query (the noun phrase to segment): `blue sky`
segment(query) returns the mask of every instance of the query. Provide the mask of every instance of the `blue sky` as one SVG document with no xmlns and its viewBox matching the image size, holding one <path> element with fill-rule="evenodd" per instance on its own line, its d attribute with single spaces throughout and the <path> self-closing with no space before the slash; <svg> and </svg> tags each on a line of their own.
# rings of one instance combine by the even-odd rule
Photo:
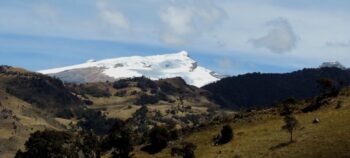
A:
<svg viewBox="0 0 350 158">
<path fill-rule="evenodd" d="M 350 53 L 350 0 L 263 0 L 161 0 L 135 0 L 131 1 L 119 0 L 30 0 L 26 1 L 18 0 L 10 1 L 0 1 L 0 64 L 12 65 L 26 68 L 30 70 L 38 70 L 81 63 L 89 59 L 99 59 L 135 55 L 147 55 L 169 53 L 173 53 L 183 50 L 188 51 L 191 57 L 198 61 L 201 65 L 223 74 L 238 74 L 250 72 L 287 72 L 306 67 L 316 67 L 324 61 L 339 61 L 349 68 Z"/>
</svg>

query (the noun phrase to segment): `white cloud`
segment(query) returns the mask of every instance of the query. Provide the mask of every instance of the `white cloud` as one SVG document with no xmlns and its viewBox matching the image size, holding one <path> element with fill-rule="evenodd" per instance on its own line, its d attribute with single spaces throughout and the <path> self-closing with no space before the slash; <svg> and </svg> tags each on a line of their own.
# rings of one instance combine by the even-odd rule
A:
<svg viewBox="0 0 350 158">
<path fill-rule="evenodd" d="M 183 35 L 191 33 L 193 31 L 193 27 L 192 20 L 193 12 L 187 8 L 179 8 L 172 6 L 170 6 L 163 10 L 160 16 L 162 21 L 175 33 L 179 35 Z"/>
<path fill-rule="evenodd" d="M 260 47 L 265 48 L 269 50 L 274 53 L 280 53 L 289 52 L 296 48 L 297 41 L 298 39 L 291 25 L 288 21 L 287 19 L 282 18 L 278 18 L 267 23 L 268 27 L 269 26 L 273 28 L 264 36 L 259 38 L 248 40 L 256 47 Z"/>
<path fill-rule="evenodd" d="M 97 3 L 98 8 L 100 12 L 100 16 L 109 24 L 113 27 L 120 29 L 129 30 L 130 28 L 129 22 L 127 18 L 125 17 L 123 13 L 115 9 L 111 9 L 108 4 L 108 0 L 98 0 Z"/>
<path fill-rule="evenodd" d="M 224 11 L 213 3 L 209 1 L 179 1 L 183 3 L 172 3 L 162 8 L 159 15 L 162 22 L 164 26 L 164 29 L 161 33 L 161 40 L 166 43 L 171 44 L 178 44 L 187 42 L 194 38 L 200 36 L 202 32 L 208 31 L 217 25 L 226 15 Z"/>
</svg>

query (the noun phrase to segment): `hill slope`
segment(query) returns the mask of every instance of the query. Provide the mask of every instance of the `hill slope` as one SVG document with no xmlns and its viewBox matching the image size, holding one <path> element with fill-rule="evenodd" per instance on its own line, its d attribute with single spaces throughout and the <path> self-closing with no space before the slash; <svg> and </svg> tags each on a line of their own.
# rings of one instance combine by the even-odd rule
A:
<svg viewBox="0 0 350 158">
<path fill-rule="evenodd" d="M 211 101 L 212 95 L 210 92 L 187 84 L 183 79 L 178 77 L 154 81 L 144 77 L 137 77 L 135 78 L 123 79 L 113 82 L 102 82 L 79 84 L 68 84 L 71 90 L 86 100 L 91 101 L 91 102 L 88 108 L 101 111 L 106 114 L 108 118 L 118 118 L 124 120 L 131 119 L 143 107 L 147 108 L 150 117 L 144 118 L 143 119 L 149 119 L 159 123 L 172 122 L 176 124 L 179 123 L 178 127 L 182 128 L 189 125 L 192 126 L 197 126 L 198 122 L 193 124 L 188 119 L 192 118 L 205 119 L 208 109 L 217 109 L 218 105 Z M 154 115 L 161 115 L 161 117 L 154 117 Z"/>
<path fill-rule="evenodd" d="M 300 124 L 294 134 L 295 142 L 290 144 L 286 143 L 289 141 L 289 134 L 280 129 L 284 125 L 283 118 L 271 110 L 263 110 L 252 116 L 256 119 L 250 119 L 243 122 L 230 123 L 235 133 L 233 141 L 223 145 L 214 146 L 212 138 L 220 132 L 222 125 L 215 126 L 193 133 L 165 149 L 161 152 L 154 155 L 150 155 L 140 151 L 135 152 L 136 157 L 151 158 L 162 158 L 171 157 L 171 148 L 179 145 L 182 141 L 190 142 L 196 145 L 195 156 L 199 158 L 212 157 L 228 158 L 237 157 L 282 157 L 286 158 L 293 157 L 297 158 L 299 157 L 320 158 L 337 157 L 341 158 L 350 157 L 350 127 L 348 124 L 350 120 L 350 89 L 348 88 L 343 91 L 341 95 L 330 100 L 329 104 L 325 105 L 318 111 L 307 113 L 297 113 L 296 117 Z M 320 123 L 316 124 L 313 123 L 314 118 L 319 118 Z M 339 102 L 342 102 L 342 108 L 336 108 Z"/>
<path fill-rule="evenodd" d="M 71 110 L 80 108 L 81 101 L 76 97 L 63 85 L 61 81 L 53 78 L 21 69 L 7 66 L 0 66 L 0 145 L 0 157 L 13 157 L 16 151 L 23 148 L 24 143 L 32 132 L 39 130 L 50 129 L 60 130 L 65 129 L 63 124 L 59 122 L 66 119 L 60 119 L 56 118 L 58 115 Z"/>
<path fill-rule="evenodd" d="M 331 79 L 341 86 L 350 85 L 350 70 L 343 70 L 336 68 L 322 68 L 320 69 L 305 69 L 289 73 L 281 74 L 268 74 L 254 73 L 224 78 L 219 81 L 204 86 L 203 88 L 215 94 L 215 100 L 224 107 L 239 110 L 240 108 L 261 107 L 265 107 L 270 106 L 274 103 L 291 97 L 298 99 L 304 99 L 313 97 L 319 94 L 321 89 L 317 82 L 320 78 L 327 78 Z"/>
<path fill-rule="evenodd" d="M 48 110 L 55 111 L 55 110 L 59 111 L 63 109 L 67 109 L 74 108 L 78 105 L 82 103 L 80 99 L 73 94 L 64 86 L 63 82 L 58 79 L 37 73 L 30 72 L 23 69 L 16 68 L 7 66 L 0 66 L 0 88 L 8 93 L 20 99 L 36 106 L 36 107 Z"/>
</svg>

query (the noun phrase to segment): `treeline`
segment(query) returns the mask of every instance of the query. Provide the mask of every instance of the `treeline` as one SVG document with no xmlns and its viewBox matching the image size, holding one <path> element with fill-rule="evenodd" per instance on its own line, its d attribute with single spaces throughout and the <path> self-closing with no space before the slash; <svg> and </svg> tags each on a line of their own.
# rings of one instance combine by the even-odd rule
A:
<svg viewBox="0 0 350 158">
<path fill-rule="evenodd" d="M 323 89 L 317 81 L 323 78 L 330 79 L 336 87 L 342 87 L 350 85 L 350 70 L 343 70 L 335 68 L 324 68 L 320 69 L 305 69 L 291 73 L 279 74 L 271 74 L 253 73 L 224 78 L 214 83 L 202 87 L 215 95 L 211 98 L 224 107 L 237 110 L 242 108 L 259 107 L 267 107 L 272 105 L 277 102 L 281 101 L 290 97 L 297 99 L 305 99 L 314 97 L 320 94 Z"/>
</svg>

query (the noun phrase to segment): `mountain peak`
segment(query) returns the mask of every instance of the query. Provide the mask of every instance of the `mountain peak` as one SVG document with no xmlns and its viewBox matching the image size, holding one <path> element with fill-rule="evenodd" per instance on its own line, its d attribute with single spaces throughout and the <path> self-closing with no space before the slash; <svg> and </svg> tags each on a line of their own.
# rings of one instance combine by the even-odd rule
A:
<svg viewBox="0 0 350 158">
<path fill-rule="evenodd" d="M 181 56 L 184 56 L 189 57 L 189 53 L 188 52 L 183 50 L 183 51 L 178 52 L 180 53 L 175 53 Z"/>
<path fill-rule="evenodd" d="M 199 66 L 197 62 L 190 58 L 187 51 L 182 51 L 177 53 L 147 56 L 140 56 L 122 57 L 110 59 L 106 59 L 97 61 L 91 61 L 76 65 L 65 67 L 39 71 L 40 73 L 47 74 L 60 78 L 65 81 L 70 82 L 81 82 L 112 81 L 125 78 L 145 76 L 153 80 L 157 80 L 165 78 L 181 77 L 185 80 L 187 84 L 193 85 L 200 87 L 212 82 L 219 80 L 219 78 L 210 70 L 203 67 Z"/>
<path fill-rule="evenodd" d="M 94 59 L 90 59 L 85 62 L 86 63 L 92 63 L 97 61 Z"/>
<path fill-rule="evenodd" d="M 347 68 L 341 64 L 341 63 L 337 61 L 333 61 L 331 62 L 325 62 L 323 63 L 318 67 L 323 68 L 338 68 L 344 70 Z"/>
</svg>

